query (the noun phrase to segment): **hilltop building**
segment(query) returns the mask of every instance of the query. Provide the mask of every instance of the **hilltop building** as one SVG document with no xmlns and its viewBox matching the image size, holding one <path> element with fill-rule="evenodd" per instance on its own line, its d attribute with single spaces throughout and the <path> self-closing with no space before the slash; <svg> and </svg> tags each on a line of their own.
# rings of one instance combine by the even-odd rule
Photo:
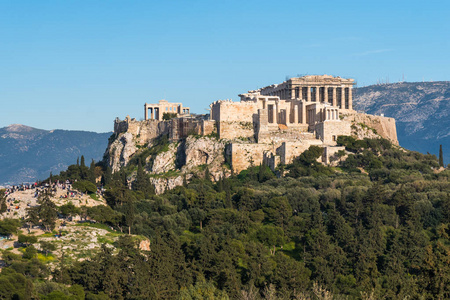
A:
<svg viewBox="0 0 450 300">
<path fill-rule="evenodd" d="M 174 142 L 192 135 L 201 136 L 215 135 L 226 144 L 224 151 L 226 159 L 236 173 L 253 165 L 264 163 L 275 169 L 278 165 L 289 163 L 312 145 L 318 145 L 325 149 L 322 162 L 330 163 L 336 153 L 344 148 L 336 146 L 337 136 L 355 134 L 354 129 L 364 123 L 366 128 L 373 128 L 373 131 L 397 144 L 397 139 L 394 119 L 380 116 L 372 116 L 355 112 L 353 108 L 352 90 L 355 80 L 327 75 L 312 75 L 289 79 L 281 83 L 250 91 L 239 95 L 241 101 L 219 100 L 211 103 L 209 116 L 200 115 L 192 116 L 188 107 L 183 107 L 182 103 L 172 103 L 161 99 L 158 104 L 145 104 L 145 120 L 140 122 L 128 117 L 123 121 L 115 120 L 115 134 L 129 132 L 143 145 L 162 135 L 166 135 Z M 162 116 L 166 113 L 177 113 L 177 118 L 163 121 Z"/>
<path fill-rule="evenodd" d="M 158 104 L 152 104 L 144 103 L 144 119 L 147 120 L 149 119 L 148 113 L 150 109 L 150 119 L 159 120 L 160 122 L 163 118 L 164 113 L 176 113 L 178 117 L 184 117 L 189 116 L 190 112 L 190 107 L 183 107 L 181 103 L 170 103 L 166 100 L 159 100 Z"/>
</svg>

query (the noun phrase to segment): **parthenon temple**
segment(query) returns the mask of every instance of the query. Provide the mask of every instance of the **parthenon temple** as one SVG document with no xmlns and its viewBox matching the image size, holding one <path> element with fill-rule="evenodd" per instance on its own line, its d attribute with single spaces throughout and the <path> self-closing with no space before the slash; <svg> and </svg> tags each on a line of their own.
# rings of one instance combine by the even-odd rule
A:
<svg viewBox="0 0 450 300">
<path fill-rule="evenodd" d="M 144 114 L 145 120 L 149 119 L 148 111 L 150 110 L 150 119 L 162 121 L 164 113 L 176 113 L 178 117 L 184 117 L 189 116 L 190 112 L 190 107 L 183 107 L 182 103 L 171 103 L 166 100 L 159 100 L 158 104 L 151 104 L 145 103 L 144 108 Z"/>
<path fill-rule="evenodd" d="M 280 84 L 276 84 L 239 94 L 240 102 L 218 100 L 210 105 L 211 110 L 210 119 L 218 122 L 219 134 L 223 132 L 223 122 L 250 122 L 254 124 L 256 141 L 264 140 L 264 137 L 281 129 L 297 132 L 312 132 L 322 141 L 335 139 L 336 133 L 331 134 L 329 128 L 344 128 L 339 116 L 343 112 L 353 113 L 352 98 L 352 88 L 355 80 L 327 75 L 311 75 L 302 77 L 289 79 Z M 349 130 L 344 130 L 346 134 Z"/>
<path fill-rule="evenodd" d="M 308 102 L 313 102 L 328 103 L 335 107 L 342 109 L 352 110 L 352 88 L 354 84 L 354 79 L 346 79 L 339 77 L 335 77 L 328 75 L 310 75 L 305 77 L 292 78 L 280 84 L 275 84 L 261 88 L 257 90 L 249 91 L 250 94 L 258 93 L 262 95 L 273 96 L 278 96 L 282 100 L 302 100 Z"/>
</svg>

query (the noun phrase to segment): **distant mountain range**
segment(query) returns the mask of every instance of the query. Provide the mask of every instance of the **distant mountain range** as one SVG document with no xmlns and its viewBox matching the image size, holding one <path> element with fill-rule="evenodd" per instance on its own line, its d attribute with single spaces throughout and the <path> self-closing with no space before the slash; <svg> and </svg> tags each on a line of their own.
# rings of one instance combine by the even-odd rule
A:
<svg viewBox="0 0 450 300">
<path fill-rule="evenodd" d="M 445 164 L 450 164 L 450 82 L 408 82 L 377 85 L 373 85 L 354 89 L 354 103 L 355 109 L 366 112 L 370 114 L 382 114 L 396 119 L 398 139 L 401 146 L 408 149 L 424 153 L 428 152 L 432 154 L 438 155 L 439 151 L 439 145 L 443 144 L 444 160 Z"/>
<path fill-rule="evenodd" d="M 81 131 L 53 130 L 48 131 L 17 124 L 14 124 L 0 129 L 0 185 L 13 184 L 19 184 L 23 182 L 33 182 L 38 179 L 44 179 L 48 177 L 50 173 L 57 174 L 62 170 L 66 169 L 68 165 L 76 163 L 77 158 L 83 154 L 88 165 L 92 159 L 97 161 L 101 159 L 108 143 L 108 138 L 112 133 L 100 133 Z"/>
</svg>

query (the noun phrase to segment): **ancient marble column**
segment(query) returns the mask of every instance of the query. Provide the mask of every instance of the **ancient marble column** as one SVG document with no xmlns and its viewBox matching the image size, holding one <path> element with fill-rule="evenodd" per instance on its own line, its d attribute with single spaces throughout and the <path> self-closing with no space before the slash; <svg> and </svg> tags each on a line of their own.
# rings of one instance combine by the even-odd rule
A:
<svg viewBox="0 0 450 300">
<path fill-rule="evenodd" d="M 304 100 L 301 105 L 302 105 L 301 108 L 301 122 L 302 124 L 306 124 L 306 104 L 305 106 L 306 102 Z"/>
<path fill-rule="evenodd" d="M 294 113 L 293 118 L 293 122 L 294 124 L 298 124 L 298 105 L 294 105 L 294 110 L 293 115 Z"/>
<path fill-rule="evenodd" d="M 335 106 L 337 106 L 337 94 L 336 92 L 337 88 L 335 87 L 333 87 L 332 101 L 332 105 Z"/>
<path fill-rule="evenodd" d="M 328 103 L 328 86 L 325 86 L 324 89 L 324 101 L 322 102 Z"/>
<path fill-rule="evenodd" d="M 306 101 L 311 101 L 311 87 L 309 86 L 307 86 L 307 93 L 306 95 L 307 97 Z"/>
<path fill-rule="evenodd" d="M 341 88 L 341 107 L 339 108 L 344 109 L 345 109 L 345 88 Z"/>
<path fill-rule="evenodd" d="M 320 102 L 319 98 L 320 94 L 320 88 L 316 86 L 315 89 L 315 102 L 318 103 Z"/>
<path fill-rule="evenodd" d="M 276 124 L 277 124 L 277 112 L 276 105 L 273 105 L 272 116 L 272 120 L 273 122 L 271 123 Z"/>
<path fill-rule="evenodd" d="M 353 109 L 352 106 L 352 89 L 350 86 L 349 91 L 349 108 L 347 108 L 351 110 Z"/>
<path fill-rule="evenodd" d="M 144 106 L 144 120 L 148 120 L 148 108 L 146 103 Z"/>
</svg>

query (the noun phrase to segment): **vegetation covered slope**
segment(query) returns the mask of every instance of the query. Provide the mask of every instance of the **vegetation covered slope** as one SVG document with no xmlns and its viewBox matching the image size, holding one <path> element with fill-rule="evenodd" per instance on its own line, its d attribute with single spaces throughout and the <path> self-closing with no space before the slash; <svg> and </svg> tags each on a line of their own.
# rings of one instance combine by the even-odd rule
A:
<svg viewBox="0 0 450 300">
<path fill-rule="evenodd" d="M 22 125 L 15 124 L 4 128 L 0 128 L 0 185 L 9 184 L 20 184 L 24 182 L 33 182 L 39 179 L 43 179 L 49 176 L 50 172 L 56 173 L 67 168 L 78 157 L 84 154 L 88 162 L 91 159 L 100 160 L 106 147 L 110 133 L 100 133 L 80 131 L 55 130 L 51 131 L 42 130 Z"/>
<path fill-rule="evenodd" d="M 397 126 L 397 135 L 401 146 L 416 151 L 438 155 L 439 145 L 443 144 L 445 165 L 450 163 L 450 82 L 405 82 L 391 84 L 373 85 L 354 89 L 354 95 L 355 109 L 363 111 L 372 114 L 383 114 L 386 116 L 395 118 Z"/>
<path fill-rule="evenodd" d="M 450 299 L 450 187 L 448 170 L 438 170 L 438 163 L 435 157 L 401 149 L 384 140 L 365 140 L 357 141 L 350 137 L 339 137 L 339 143 L 346 146 L 348 157 L 342 151 L 340 167 L 330 168 L 317 163 L 316 158 L 321 155 L 321 149 L 313 146 L 291 165 L 282 167 L 279 172 L 286 175 L 278 179 L 266 166 L 254 167 L 216 183 L 210 182 L 207 170 L 204 178 L 195 178 L 189 183 L 158 196 L 154 195 L 138 162 L 137 175 L 129 190 L 125 170 L 115 174 L 109 180 L 106 196 L 109 206 L 122 218 L 98 219 L 115 228 L 129 228 L 129 232 L 146 236 L 151 240 L 151 251 L 138 251 L 132 239 L 122 238 L 117 245 L 121 250 L 115 255 L 106 247 L 86 260 L 65 266 L 54 273 L 54 287 L 46 290 L 48 296 L 56 292 L 73 296 L 75 289 L 92 299 L 202 299 L 208 296 L 212 299 L 406 299 Z M 24 285 L 37 286 L 42 293 L 38 277 L 10 257 L 0 276 L 0 283 L 14 277 L 21 278 Z"/>
</svg>

